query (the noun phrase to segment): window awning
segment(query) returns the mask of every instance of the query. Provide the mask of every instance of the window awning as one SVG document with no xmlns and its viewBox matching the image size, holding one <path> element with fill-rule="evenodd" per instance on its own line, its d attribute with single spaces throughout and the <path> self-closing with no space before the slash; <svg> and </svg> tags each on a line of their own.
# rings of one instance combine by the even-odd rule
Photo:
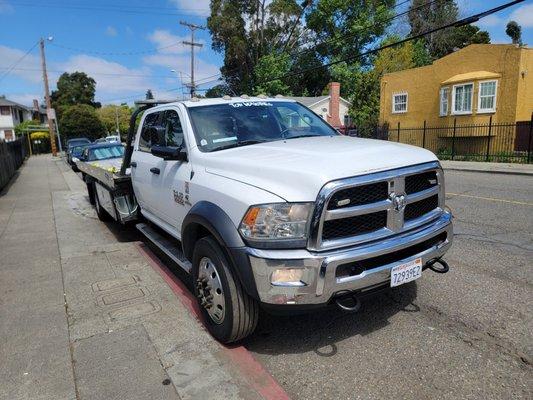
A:
<svg viewBox="0 0 533 400">
<path fill-rule="evenodd" d="M 471 81 L 476 80 L 495 79 L 501 77 L 501 74 L 485 71 L 474 71 L 472 72 L 455 75 L 442 82 L 441 81 L 441 85 L 451 84 L 461 82 Z"/>
</svg>

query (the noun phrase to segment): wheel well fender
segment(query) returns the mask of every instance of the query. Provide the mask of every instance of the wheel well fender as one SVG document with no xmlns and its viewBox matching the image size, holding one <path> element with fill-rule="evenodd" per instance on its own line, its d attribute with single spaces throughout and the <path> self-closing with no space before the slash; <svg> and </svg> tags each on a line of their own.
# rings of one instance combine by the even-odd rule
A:
<svg viewBox="0 0 533 400">
<path fill-rule="evenodd" d="M 196 242 L 203 237 L 210 235 L 213 236 L 222 247 L 226 255 L 230 260 L 240 281 L 248 294 L 257 299 L 258 295 L 250 263 L 247 256 L 241 251 L 245 246 L 244 242 L 230 217 L 220 207 L 213 203 L 206 201 L 201 201 L 194 205 L 184 219 L 182 226 L 181 236 L 181 240 L 184 253 L 187 259 L 191 260 Z"/>
</svg>

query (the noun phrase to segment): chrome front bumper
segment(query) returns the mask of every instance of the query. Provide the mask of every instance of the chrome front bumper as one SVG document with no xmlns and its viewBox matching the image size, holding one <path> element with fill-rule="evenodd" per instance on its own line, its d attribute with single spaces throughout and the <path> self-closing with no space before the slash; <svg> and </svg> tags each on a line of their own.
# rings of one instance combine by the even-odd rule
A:
<svg viewBox="0 0 533 400">
<path fill-rule="evenodd" d="M 421 257 L 423 265 L 435 258 L 442 257 L 451 245 L 453 236 L 452 217 L 449 212 L 443 212 L 439 218 L 430 223 L 408 232 L 371 243 L 340 249 L 322 252 L 311 252 L 305 249 L 293 250 L 265 250 L 250 248 L 246 250 L 250 261 L 259 297 L 261 302 L 271 304 L 304 305 L 328 303 L 335 294 L 341 291 L 365 291 L 390 280 L 390 270 L 395 266 Z M 335 273 L 338 266 L 356 261 L 366 260 L 375 257 L 394 253 L 430 239 L 446 232 L 446 240 L 409 257 L 384 265 L 380 265 L 353 276 L 338 278 Z M 273 271 L 282 268 L 296 268 L 304 270 L 301 285 L 275 286 L 271 284 L 271 276 Z"/>
</svg>

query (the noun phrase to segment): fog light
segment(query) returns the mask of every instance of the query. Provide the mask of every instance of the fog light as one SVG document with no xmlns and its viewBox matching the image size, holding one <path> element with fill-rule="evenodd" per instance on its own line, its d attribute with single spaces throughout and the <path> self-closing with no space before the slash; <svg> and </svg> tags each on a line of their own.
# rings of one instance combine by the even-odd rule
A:
<svg viewBox="0 0 533 400">
<path fill-rule="evenodd" d="M 302 280 L 304 269 L 276 269 L 272 274 L 271 281 L 272 285 L 277 286 L 307 286 Z"/>
</svg>

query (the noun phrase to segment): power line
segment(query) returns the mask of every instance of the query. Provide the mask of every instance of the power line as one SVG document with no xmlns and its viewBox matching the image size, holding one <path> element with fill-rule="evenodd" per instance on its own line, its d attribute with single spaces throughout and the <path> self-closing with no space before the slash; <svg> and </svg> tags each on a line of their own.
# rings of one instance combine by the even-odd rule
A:
<svg viewBox="0 0 533 400">
<path fill-rule="evenodd" d="M 376 48 L 351 56 L 325 64 L 290 73 L 260 82 L 258 83 L 266 83 L 294 76 L 300 75 L 304 73 L 316 70 L 360 58 L 367 55 L 375 53 L 388 48 L 394 47 L 419 38 L 423 37 L 441 30 L 447 29 L 453 27 L 459 27 L 473 23 L 484 17 L 495 13 L 524 1 L 525 0 L 515 0 L 502 5 L 455 21 L 404 39 Z"/>
<path fill-rule="evenodd" d="M 12 70 L 27 56 L 28 56 L 39 43 L 39 41 L 35 43 L 34 43 L 27 52 L 23 55 L 8 68 L 7 71 L 0 75 L 0 81 L 1 81 L 8 75 L 9 75 Z"/>
<path fill-rule="evenodd" d="M 172 9 L 166 8 L 167 11 L 156 12 L 151 11 L 155 7 L 140 6 L 119 6 L 115 7 L 112 5 L 96 5 L 98 6 L 55 3 L 41 3 L 19 2 L 13 2 L 12 5 L 16 6 L 34 8 L 56 8 L 63 9 L 82 10 L 108 12 L 118 12 L 122 14 L 140 14 L 147 15 L 145 14 L 168 16 L 200 16 L 196 13 L 186 12 L 172 12 L 175 11 L 180 11 L 180 9 Z M 182 9 L 185 11 L 209 11 L 206 9 Z M 147 7 L 147 9 L 143 8 Z"/>
<path fill-rule="evenodd" d="M 140 74 L 114 73 L 96 72 L 85 72 L 89 75 L 117 76 L 132 77 L 139 77 L 162 78 L 169 78 L 171 79 L 175 77 L 172 75 L 162 75 Z M 40 69 L 36 68 L 12 68 L 13 71 L 41 71 Z M 63 73 L 69 71 L 64 70 L 60 70 L 46 69 L 50 72 Z M 6 70 L 9 68 L 4 67 L 0 67 L 0 70 Z"/>
<path fill-rule="evenodd" d="M 428 2 L 413 8 L 409 8 L 408 10 L 394 15 L 388 18 L 378 21 L 377 21 L 370 25 L 360 28 L 355 32 L 360 33 L 370 29 L 378 25 L 379 24 L 383 24 L 391 22 L 396 19 L 408 14 L 409 12 L 423 8 L 435 3 L 441 0 L 430 0 Z M 335 42 L 339 40 L 344 39 L 355 36 L 354 32 L 350 33 L 352 34 L 344 35 L 339 37 L 326 40 L 318 43 L 308 48 L 304 49 L 291 53 L 293 57 L 312 50 L 318 47 L 331 42 Z M 411 0 L 403 0 L 392 7 L 397 8 L 403 5 L 411 2 Z M 231 73 L 240 69 L 235 67 L 234 69 L 227 71 Z M 220 72 L 211 77 L 219 76 L 223 76 Z M 216 81 L 215 80 L 207 82 L 201 83 L 202 85 L 209 83 Z"/>
<path fill-rule="evenodd" d="M 435 3 L 436 3 L 442 0 L 430 0 L 428 2 L 415 7 L 411 7 L 407 10 L 396 14 L 390 17 L 374 22 L 373 24 L 361 27 L 354 32 L 334 38 L 329 39 L 318 43 L 308 48 L 306 48 L 291 54 L 291 56 L 297 56 L 303 53 L 305 53 L 324 45 L 326 45 L 330 43 L 334 43 L 340 40 L 343 40 L 355 37 L 356 35 L 369 30 L 382 24 L 386 24 L 391 22 L 396 19 L 407 15 L 411 12 L 430 6 Z M 397 7 L 406 3 L 412 0 L 408 0 L 397 4 L 395 7 Z"/>
<path fill-rule="evenodd" d="M 55 43 L 49 43 L 56 47 L 75 52 L 78 52 L 95 55 L 116 56 L 126 56 L 148 54 L 157 53 L 158 51 L 178 46 L 182 46 L 183 44 L 178 42 L 168 45 L 147 50 L 136 51 L 120 52 L 106 52 L 94 51 L 68 46 L 63 45 Z"/>
</svg>

